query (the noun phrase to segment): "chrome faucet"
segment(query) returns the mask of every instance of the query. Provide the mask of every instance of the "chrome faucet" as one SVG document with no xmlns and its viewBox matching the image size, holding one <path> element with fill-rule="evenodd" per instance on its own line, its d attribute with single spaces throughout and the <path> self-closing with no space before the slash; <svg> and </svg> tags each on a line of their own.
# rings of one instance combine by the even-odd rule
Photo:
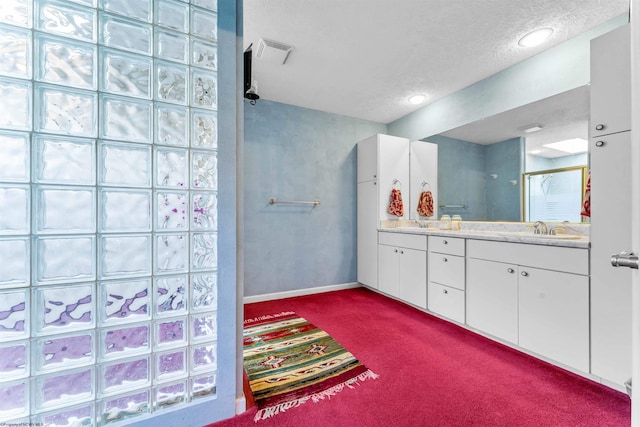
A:
<svg viewBox="0 0 640 427">
<path fill-rule="evenodd" d="M 538 234 L 547 235 L 548 233 L 547 226 L 544 222 L 540 221 L 536 221 L 534 224 L 534 234 Z"/>
</svg>

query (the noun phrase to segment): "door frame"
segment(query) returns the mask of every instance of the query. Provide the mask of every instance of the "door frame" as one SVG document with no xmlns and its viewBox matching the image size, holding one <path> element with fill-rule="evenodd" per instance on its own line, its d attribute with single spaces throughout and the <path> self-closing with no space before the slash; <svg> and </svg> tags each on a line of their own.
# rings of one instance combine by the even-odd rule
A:
<svg viewBox="0 0 640 427">
<path fill-rule="evenodd" d="M 632 173 L 631 177 L 632 211 L 632 225 L 631 229 L 632 237 L 632 249 L 635 254 L 640 253 L 640 166 L 640 118 L 640 0 L 630 0 L 631 54 L 631 92 L 632 96 L 631 109 L 631 139 Z M 636 389 L 634 393 L 635 399 L 632 398 L 632 426 L 640 427 L 640 299 L 640 270 L 632 270 L 632 352 L 633 356 L 632 385 Z"/>
</svg>

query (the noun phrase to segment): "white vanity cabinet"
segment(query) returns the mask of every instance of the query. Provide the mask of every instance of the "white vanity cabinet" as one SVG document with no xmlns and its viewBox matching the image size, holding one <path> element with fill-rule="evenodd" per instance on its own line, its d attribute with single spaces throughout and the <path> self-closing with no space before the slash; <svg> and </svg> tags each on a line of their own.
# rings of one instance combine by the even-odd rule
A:
<svg viewBox="0 0 640 427">
<path fill-rule="evenodd" d="M 631 248 L 631 151 L 630 49 L 630 30 L 628 24 L 592 40 L 591 44 L 590 131 L 591 211 L 591 373 L 614 383 L 620 388 L 632 374 L 632 307 L 631 303 L 632 285 L 632 271 L 627 268 L 613 268 L 610 263 L 611 255 Z"/>
<path fill-rule="evenodd" d="M 428 236 L 429 255 L 428 262 L 428 309 L 435 313 L 460 323 L 465 323 L 465 239 L 435 236 Z"/>
<path fill-rule="evenodd" d="M 467 262 L 468 277 L 467 282 L 467 324 L 491 335 L 514 344 L 518 344 L 518 265 L 470 257 Z M 483 256 L 475 251 L 470 249 L 470 256 Z"/>
<path fill-rule="evenodd" d="M 427 240 L 426 236 L 386 232 L 378 232 L 379 241 L 378 248 L 378 289 L 387 294 L 424 309 L 427 307 Z"/>
<path fill-rule="evenodd" d="M 409 139 L 378 134 L 357 143 L 357 282 L 378 289 L 377 266 L 377 230 L 381 220 L 396 218 L 386 213 L 394 180 L 398 180 L 401 186 L 409 186 Z M 408 201 L 405 201 L 405 219 L 408 219 Z M 410 196 L 407 190 L 406 197 Z"/>
<path fill-rule="evenodd" d="M 589 262 L 587 249 L 474 240 L 467 240 L 468 269 L 467 290 L 467 325 L 543 356 L 584 372 L 589 372 Z"/>
<path fill-rule="evenodd" d="M 518 342 L 519 346 L 585 372 L 589 372 L 589 281 L 588 276 L 528 267 L 519 267 L 518 286 Z"/>
</svg>

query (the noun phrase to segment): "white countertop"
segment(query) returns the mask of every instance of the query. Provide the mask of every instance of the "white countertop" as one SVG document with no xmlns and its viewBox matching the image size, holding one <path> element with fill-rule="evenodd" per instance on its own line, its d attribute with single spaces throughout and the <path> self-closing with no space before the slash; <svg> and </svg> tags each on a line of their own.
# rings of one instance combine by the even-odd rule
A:
<svg viewBox="0 0 640 427">
<path fill-rule="evenodd" d="M 485 223 L 487 229 L 478 229 L 469 223 L 462 222 L 462 230 L 441 230 L 437 228 L 424 228 L 412 225 L 410 221 L 402 221 L 402 223 L 391 223 L 384 221 L 378 231 L 400 233 L 453 237 L 506 242 L 579 248 L 589 249 L 590 245 L 588 229 L 583 226 L 578 227 L 566 226 L 571 230 L 565 230 L 565 235 L 535 235 L 532 230 L 527 230 L 527 223 L 520 223 L 523 227 L 515 227 L 511 224 L 505 227 L 502 223 Z M 469 229 L 464 225 L 469 224 Z"/>
</svg>

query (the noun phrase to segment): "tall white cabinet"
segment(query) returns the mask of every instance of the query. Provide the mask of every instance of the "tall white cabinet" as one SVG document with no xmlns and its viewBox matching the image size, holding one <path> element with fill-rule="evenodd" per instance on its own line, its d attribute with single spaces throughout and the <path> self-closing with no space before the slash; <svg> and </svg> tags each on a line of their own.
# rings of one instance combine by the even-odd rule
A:
<svg viewBox="0 0 640 427">
<path fill-rule="evenodd" d="M 417 205 L 422 189 L 431 191 L 434 198 L 434 208 L 437 209 L 437 145 L 420 141 L 409 143 L 408 139 L 381 134 L 377 134 L 359 142 L 357 146 L 357 272 L 358 282 L 379 290 L 378 263 L 378 238 L 377 230 L 382 220 L 390 220 L 429 219 L 418 216 Z M 387 211 L 389 205 L 391 192 L 394 187 L 401 190 L 405 214 L 401 217 L 390 215 Z M 420 291 L 415 298 L 418 306 L 426 306 L 426 289 L 424 302 Z M 426 248 L 410 246 L 406 249 L 426 250 Z M 437 211 L 434 211 L 433 219 L 437 219 Z M 389 248 L 382 248 L 384 254 Z M 422 254 L 412 254 L 417 258 Z M 382 259 L 394 259 L 386 256 Z"/>
<path fill-rule="evenodd" d="M 377 229 L 381 220 L 399 218 L 387 213 L 390 195 L 396 181 L 395 186 L 401 190 L 405 207 L 405 214 L 401 219 L 408 219 L 409 175 L 409 139 L 386 135 L 378 134 L 359 142 L 357 147 L 357 281 L 372 288 L 378 289 L 378 276 Z"/>
<path fill-rule="evenodd" d="M 631 208 L 630 195 L 631 169 L 630 152 L 631 148 L 630 51 L 630 33 L 628 24 L 591 41 L 591 97 L 590 140 L 591 200 L 591 373 L 621 386 L 632 375 L 631 286 L 631 271 L 626 268 L 613 268 L 610 263 L 610 255 L 631 249 Z"/>
</svg>

